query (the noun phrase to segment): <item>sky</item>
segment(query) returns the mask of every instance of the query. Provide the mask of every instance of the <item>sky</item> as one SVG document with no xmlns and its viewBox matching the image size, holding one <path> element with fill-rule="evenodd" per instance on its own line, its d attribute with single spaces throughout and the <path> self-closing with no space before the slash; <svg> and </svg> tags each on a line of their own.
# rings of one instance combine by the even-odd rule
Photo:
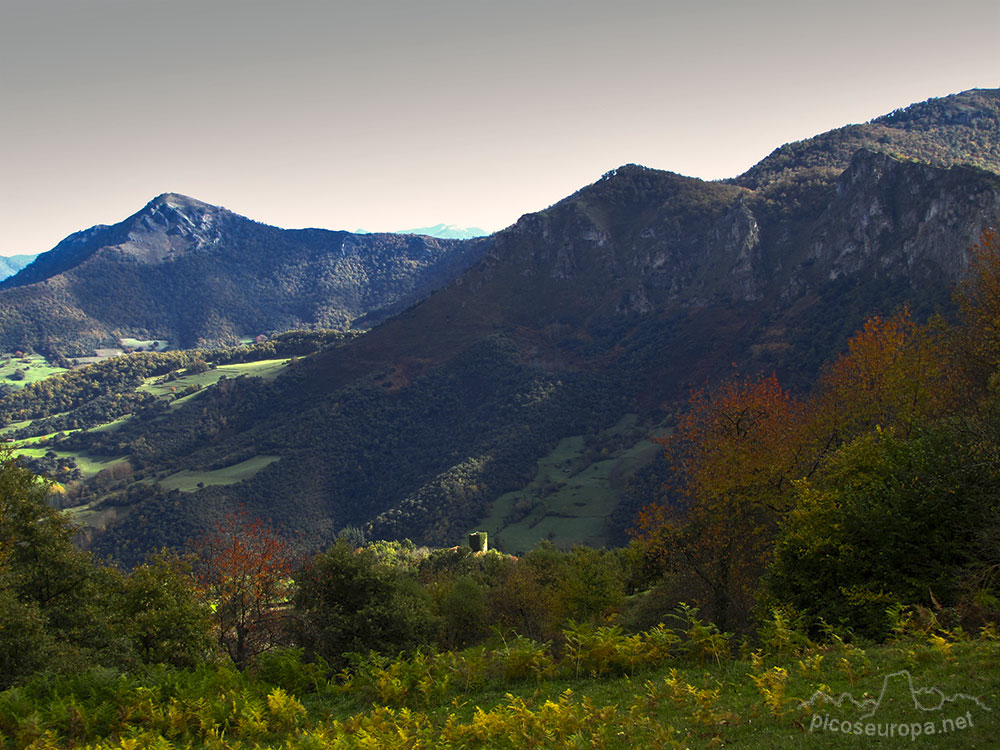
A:
<svg viewBox="0 0 1000 750">
<path fill-rule="evenodd" d="M 995 42 L 1000 6 L 995 0 L 823 0 L 401 0 L 0 0 L 0 255 L 47 251 L 69 233 L 100 223 L 117 223 L 163 192 L 179 192 L 276 226 L 383 231 L 447 223 L 496 230 L 552 204 L 626 162 L 708 179 L 737 176 L 779 146 L 849 123 L 865 121 L 907 104 L 972 88 L 1000 87 L 1000 57 Z"/>
</svg>

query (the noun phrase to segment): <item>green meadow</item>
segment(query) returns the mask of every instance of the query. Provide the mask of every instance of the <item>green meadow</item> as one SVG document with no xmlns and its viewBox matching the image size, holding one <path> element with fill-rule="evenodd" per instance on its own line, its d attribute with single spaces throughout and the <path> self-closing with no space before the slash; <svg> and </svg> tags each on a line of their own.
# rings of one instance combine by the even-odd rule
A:
<svg viewBox="0 0 1000 750">
<path fill-rule="evenodd" d="M 160 397 L 166 397 L 179 392 L 192 385 L 204 388 L 214 385 L 222 378 L 235 378 L 244 375 L 270 380 L 276 378 L 287 366 L 289 358 L 221 365 L 200 373 L 182 374 L 171 380 L 164 376 L 149 378 L 138 388 L 139 391 L 147 392 Z"/>
<path fill-rule="evenodd" d="M 73 675 L 44 675 L 0 694 L 0 748 L 86 747 L 102 750 L 195 748 L 396 749 L 651 748 L 673 749 L 738 747 L 750 750 L 876 748 L 996 748 L 1000 652 L 994 633 L 975 639 L 935 633 L 913 634 L 882 646 L 770 643 L 735 658 L 713 652 L 688 632 L 684 640 L 666 649 L 647 634 L 628 636 L 603 628 L 569 636 L 560 653 L 526 639 L 460 652 L 425 652 L 394 658 L 371 657 L 337 673 L 301 658 L 301 650 L 277 651 L 243 673 L 224 663 L 207 661 L 189 672 L 159 666 L 131 676 L 96 667 Z"/>
<path fill-rule="evenodd" d="M 601 547 L 606 545 L 605 519 L 615 508 L 625 481 L 638 469 L 650 462 L 661 448 L 646 437 L 625 448 L 602 450 L 596 458 L 588 452 L 586 436 L 578 435 L 562 439 L 550 453 L 538 460 L 535 477 L 522 489 L 504 494 L 495 501 L 489 515 L 475 528 L 489 532 L 491 543 L 509 553 L 522 553 L 547 539 L 562 550 L 578 544 Z M 637 414 L 626 414 L 616 425 L 600 434 L 599 439 L 622 438 L 635 432 Z"/>
<path fill-rule="evenodd" d="M 97 458 L 80 452 L 60 450 L 46 447 L 36 448 L 29 448 L 17 447 L 12 450 L 17 455 L 23 455 L 37 458 L 42 457 L 50 451 L 60 458 L 72 458 L 84 476 L 91 477 L 103 470 L 122 463 L 126 460 L 122 457 L 106 458 Z"/>
<path fill-rule="evenodd" d="M 9 353 L 0 356 L 0 382 L 16 387 L 20 387 L 43 380 L 53 375 L 66 371 L 67 369 L 50 365 L 47 359 L 41 355 L 33 354 L 18 358 Z M 19 380 L 15 372 L 22 372 L 24 377 Z"/>
<path fill-rule="evenodd" d="M 158 351 L 166 351 L 169 347 L 169 341 L 163 339 L 145 340 L 141 340 L 127 337 L 119 339 L 122 347 L 129 348 L 135 350 Z"/>
<path fill-rule="evenodd" d="M 193 492 L 204 486 L 233 484 L 250 478 L 263 469 L 281 457 L 264 455 L 255 457 L 221 469 L 209 471 L 182 471 L 167 476 L 159 480 L 159 484 L 165 489 L 170 490 L 176 489 L 185 492 Z"/>
</svg>

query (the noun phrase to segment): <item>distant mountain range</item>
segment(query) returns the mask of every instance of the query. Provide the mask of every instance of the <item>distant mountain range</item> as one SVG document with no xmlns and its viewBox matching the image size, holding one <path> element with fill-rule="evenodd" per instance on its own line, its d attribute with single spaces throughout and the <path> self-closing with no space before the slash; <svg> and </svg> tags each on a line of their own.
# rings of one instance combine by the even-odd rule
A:
<svg viewBox="0 0 1000 750">
<path fill-rule="evenodd" d="M 413 229 L 396 230 L 392 233 L 401 234 L 409 234 L 422 235 L 446 239 L 470 239 L 487 235 L 490 233 L 476 227 L 461 227 L 451 224 L 437 224 L 432 226 Z M 363 234 L 368 234 L 369 232 L 363 229 L 357 229 L 354 233 Z"/>
<path fill-rule="evenodd" d="M 4 279 L 15 274 L 34 260 L 38 255 L 23 255 L 5 256 L 0 256 L 0 280 Z"/>
<path fill-rule="evenodd" d="M 412 235 L 374 234 L 361 235 L 316 229 L 286 230 L 261 224 L 186 196 L 166 193 L 152 200 L 136 214 L 113 226 L 96 226 L 72 235 L 0 284 L 0 350 L 29 348 L 78 356 L 98 346 L 116 346 L 120 338 L 165 339 L 177 348 L 237 342 L 240 338 L 300 328 L 342 328 L 368 326 L 406 307 L 457 276 L 486 251 L 482 241 L 465 242 Z"/>
<path fill-rule="evenodd" d="M 737 372 L 774 371 L 790 386 L 803 388 L 869 315 L 907 304 L 918 316 L 950 307 L 950 293 L 983 229 L 1000 225 L 1000 90 L 973 90 L 781 147 L 739 178 L 710 182 L 627 164 L 556 204 L 488 238 L 434 247 L 451 250 L 453 281 L 359 337 L 304 359 L 269 385 L 245 378 L 208 391 L 189 404 L 151 420 L 129 420 L 112 431 L 72 435 L 68 444 L 96 455 L 130 455 L 139 483 L 105 493 L 118 518 L 95 543 L 97 550 L 129 560 L 162 544 L 176 544 L 239 503 L 319 545 L 349 525 L 373 535 L 452 545 L 468 530 L 489 525 L 511 552 L 545 537 L 598 544 L 617 539 L 657 482 L 643 438 L 677 408 L 690 387 Z M 135 279 L 157 273 L 154 288 L 174 289 L 170 265 L 228 243 L 217 227 L 231 220 L 205 209 L 157 207 L 130 219 L 131 239 L 95 240 L 86 233 L 58 253 L 67 263 L 35 264 L 0 293 L 0 309 L 18 310 L 18 289 L 64 288 L 75 246 L 100 247 Z M 150 483 L 173 472 L 216 471 L 259 456 L 269 457 L 266 468 L 237 484 L 209 486 L 183 497 Z M 215 311 L 231 310 L 252 286 L 238 286 L 209 301 Z M 390 247 L 433 240 L 374 234 Z M 140 228 L 151 223 L 158 242 L 144 242 Z M 226 320 L 236 333 L 233 312 L 205 324 Z M 338 235 L 339 241 L 361 242 L 364 236 Z M 171 319 L 161 301 L 156 318 Z"/>
</svg>

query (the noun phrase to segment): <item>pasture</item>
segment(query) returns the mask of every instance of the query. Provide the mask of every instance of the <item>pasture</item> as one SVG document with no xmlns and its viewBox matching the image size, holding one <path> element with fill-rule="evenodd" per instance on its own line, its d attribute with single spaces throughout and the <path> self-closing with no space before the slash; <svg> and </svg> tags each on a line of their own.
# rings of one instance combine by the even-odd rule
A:
<svg viewBox="0 0 1000 750">
<path fill-rule="evenodd" d="M 51 450 L 57 457 L 72 458 L 83 475 L 88 478 L 94 476 L 102 470 L 123 463 L 126 459 L 122 457 L 96 457 L 80 452 L 74 451 L 58 450 L 47 447 L 16 447 L 12 449 L 15 455 L 23 455 L 37 458 L 42 457 Z M 36 443 L 41 438 L 35 438 Z"/>
<path fill-rule="evenodd" d="M 551 452 L 537 461 L 537 471 L 532 481 L 523 488 L 500 496 L 494 504 L 489 515 L 475 527 L 489 532 L 491 545 L 510 553 L 519 554 L 529 550 L 542 540 L 548 540 L 561 549 L 567 549 L 578 543 L 599 547 L 607 544 L 605 519 L 616 507 L 625 481 L 651 460 L 661 448 L 647 438 L 641 438 L 625 448 L 604 451 L 596 457 L 588 450 L 586 436 L 578 435 L 562 439 Z M 621 438 L 635 434 L 637 416 L 628 413 L 613 427 L 603 432 L 599 438 Z"/>
<path fill-rule="evenodd" d="M 261 455 L 217 470 L 191 471 L 187 470 L 174 473 L 159 480 L 160 486 L 167 490 L 177 489 L 183 492 L 195 492 L 202 486 L 233 484 L 250 478 L 263 469 L 281 457 L 271 455 Z"/>
<path fill-rule="evenodd" d="M 65 372 L 66 368 L 56 367 L 50 364 L 45 357 L 35 354 L 26 355 L 19 358 L 10 353 L 0 355 L 0 382 L 18 388 L 42 380 L 59 373 Z M 21 377 L 15 373 L 19 372 L 24 376 Z"/>
<path fill-rule="evenodd" d="M 171 380 L 166 376 L 159 376 L 147 379 L 137 390 L 150 393 L 159 397 L 168 397 L 184 390 L 191 385 L 206 387 L 214 385 L 222 378 L 235 378 L 244 375 L 270 380 L 274 379 L 282 372 L 289 362 L 289 358 L 283 358 L 244 363 L 225 364 L 199 373 L 181 374 Z"/>
</svg>

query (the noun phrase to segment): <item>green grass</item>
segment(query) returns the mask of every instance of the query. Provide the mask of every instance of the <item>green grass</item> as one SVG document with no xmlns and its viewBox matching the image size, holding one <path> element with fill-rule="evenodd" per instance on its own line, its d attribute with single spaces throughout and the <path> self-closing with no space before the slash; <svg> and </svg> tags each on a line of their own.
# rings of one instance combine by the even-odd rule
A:
<svg viewBox="0 0 1000 750">
<path fill-rule="evenodd" d="M 105 458 L 97 458 L 81 452 L 60 450 L 46 447 L 38 448 L 26 448 L 14 447 L 13 452 L 17 455 L 23 455 L 35 457 L 42 457 L 51 449 L 57 456 L 73 458 L 84 477 L 91 477 L 103 470 L 124 462 L 125 457 Z"/>
<path fill-rule="evenodd" d="M 401 718 L 406 706 L 417 717 L 424 713 L 436 727 L 443 727 L 451 716 L 465 725 L 477 721 L 477 711 L 491 712 L 522 701 L 528 713 L 550 712 L 549 729 L 556 727 L 565 711 L 558 705 L 613 707 L 616 718 L 671 728 L 676 748 L 735 747 L 764 750 L 780 748 L 997 748 L 996 734 L 1000 726 L 1000 644 L 990 640 L 951 642 L 942 648 L 919 636 L 899 643 L 862 649 L 843 645 L 813 646 L 800 653 L 697 663 L 687 658 L 620 676 L 583 674 L 575 678 L 490 684 L 467 691 L 455 687 L 440 697 L 426 702 L 416 689 L 406 699 L 390 703 Z M 384 701 L 375 699 L 373 706 L 359 699 L 326 707 L 338 719 L 374 715 Z M 885 684 L 888 689 L 870 719 L 847 699 L 839 706 L 815 696 L 819 690 L 836 698 L 847 693 L 858 700 L 878 699 Z M 829 729 L 832 721 L 875 725 L 876 737 L 856 737 Z M 924 734 L 916 739 L 880 739 L 876 732 L 906 725 L 906 734 L 918 722 Z M 913 706 L 908 679 L 917 690 L 938 691 L 957 700 L 932 711 L 936 693 L 919 694 L 923 708 Z M 586 747 L 580 739 L 530 741 L 525 735 L 525 747 Z M 627 728 L 602 745 L 611 748 L 637 747 Z M 512 744 L 521 725 L 494 720 L 496 732 L 513 728 Z M 951 724 L 968 713 L 973 723 L 963 729 Z M 934 724 L 936 737 L 924 733 L 928 722 Z M 518 747 L 505 742 L 496 746 Z"/>
<path fill-rule="evenodd" d="M 40 444 L 38 443 L 45 444 L 60 433 L 49 433 L 45 434 L 26 438 L 16 441 L 15 447 L 25 447 Z M 74 429 L 64 431 L 64 434 L 71 434 L 80 430 L 75 429 Z"/>
<path fill-rule="evenodd" d="M 118 418 L 112 421 L 88 429 L 87 432 L 112 432 L 116 431 L 133 416 L 130 414 Z"/>
<path fill-rule="evenodd" d="M 193 492 L 199 489 L 199 484 L 208 485 L 230 485 L 249 478 L 272 463 L 278 460 L 279 456 L 269 456 L 265 455 L 252 458 L 224 468 L 212 471 L 183 471 L 172 474 L 158 481 L 165 490 L 177 489 L 183 492 Z"/>
<path fill-rule="evenodd" d="M 18 359 L 14 358 L 12 354 L 5 354 L 0 357 L 0 382 L 16 387 L 20 387 L 43 380 L 53 375 L 66 372 L 65 368 L 51 366 L 45 357 L 34 354 Z M 18 369 L 23 369 L 25 376 L 23 380 L 14 380 L 10 377 Z"/>
<path fill-rule="evenodd" d="M 223 377 L 233 378 L 245 375 L 271 380 L 279 376 L 289 362 L 288 358 L 222 365 L 201 373 L 180 376 L 170 382 L 161 376 L 148 379 L 136 390 L 163 397 L 179 392 L 192 385 L 207 387 L 214 385 Z"/>
<path fill-rule="evenodd" d="M 102 501 L 98 500 L 84 505 L 65 509 L 64 512 L 71 522 L 83 529 L 103 529 L 110 522 L 128 512 L 128 508 L 116 507 L 99 507 Z"/>
<path fill-rule="evenodd" d="M 490 514 L 475 527 L 489 532 L 492 545 L 511 553 L 524 553 L 546 538 L 559 548 L 567 549 L 576 544 L 606 546 L 605 521 L 617 505 L 624 481 L 652 459 L 661 448 L 647 439 L 642 439 L 625 449 L 613 450 L 595 460 L 588 458 L 584 435 L 565 438 L 547 455 L 539 459 L 535 478 L 522 489 L 502 495 L 494 502 Z M 613 427 L 605 431 L 602 437 L 609 438 L 633 434 L 637 419 L 636 414 L 627 414 Z M 531 509 L 527 515 L 511 522 L 510 517 L 520 515 L 529 505 Z"/>
<path fill-rule="evenodd" d="M 27 426 L 31 423 L 32 420 L 22 420 L 24 421 L 13 422 L 1 428 L 0 429 L 0 435 L 8 432 L 12 432 Z"/>
</svg>

